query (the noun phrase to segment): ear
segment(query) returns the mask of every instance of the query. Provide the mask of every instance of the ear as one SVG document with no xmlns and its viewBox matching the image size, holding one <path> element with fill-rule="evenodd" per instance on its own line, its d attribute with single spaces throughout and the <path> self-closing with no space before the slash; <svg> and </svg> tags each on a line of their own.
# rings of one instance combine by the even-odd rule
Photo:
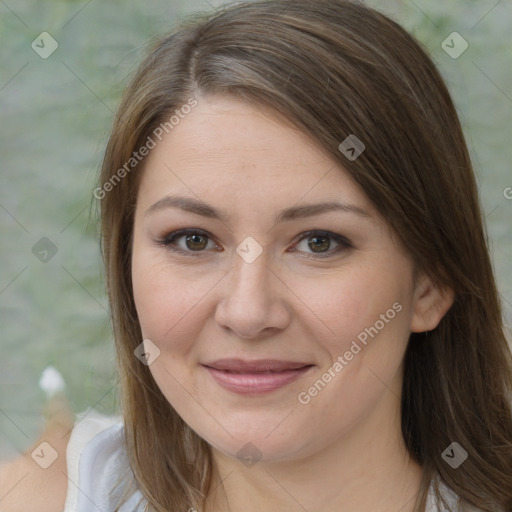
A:
<svg viewBox="0 0 512 512">
<path fill-rule="evenodd" d="M 435 329 L 454 302 L 454 293 L 452 289 L 448 287 L 437 287 L 428 276 L 422 275 L 418 280 L 414 292 L 413 311 L 410 328 L 412 332 L 423 332 Z"/>
</svg>

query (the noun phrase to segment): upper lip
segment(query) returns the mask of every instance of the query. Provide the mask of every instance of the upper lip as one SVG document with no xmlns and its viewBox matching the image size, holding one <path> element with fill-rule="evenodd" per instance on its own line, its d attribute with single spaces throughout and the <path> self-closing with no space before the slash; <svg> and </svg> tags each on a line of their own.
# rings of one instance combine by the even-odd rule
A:
<svg viewBox="0 0 512 512">
<path fill-rule="evenodd" d="M 308 366 L 312 366 L 310 363 L 272 359 L 246 360 L 234 358 L 226 358 L 207 363 L 203 363 L 203 366 L 223 371 L 229 371 L 241 373 L 248 372 L 246 373 L 267 372 L 269 371 L 274 372 L 299 369 Z"/>
</svg>

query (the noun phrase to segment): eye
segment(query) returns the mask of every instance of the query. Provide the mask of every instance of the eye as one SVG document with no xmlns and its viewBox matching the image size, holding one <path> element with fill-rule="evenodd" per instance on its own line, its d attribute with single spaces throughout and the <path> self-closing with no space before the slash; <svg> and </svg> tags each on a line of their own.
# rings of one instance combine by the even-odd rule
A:
<svg viewBox="0 0 512 512">
<path fill-rule="evenodd" d="M 159 244 L 164 246 L 170 250 L 181 253 L 189 254 L 202 252 L 206 249 L 216 248 L 220 248 L 214 243 L 209 234 L 201 230 L 195 229 L 186 229 L 176 231 L 165 236 L 165 237 L 158 241 Z"/>
<path fill-rule="evenodd" d="M 316 230 L 312 230 L 299 235 L 298 240 L 293 247 L 293 251 L 302 244 L 303 248 L 299 249 L 303 252 L 307 252 L 309 248 L 315 256 L 309 256 L 307 257 L 322 258 L 330 257 L 343 250 L 353 247 L 349 240 L 342 236 L 331 232 Z M 332 249 L 333 241 L 336 246 Z"/>
<path fill-rule="evenodd" d="M 326 258 L 349 248 L 353 247 L 349 240 L 342 236 L 331 232 L 316 230 L 312 230 L 301 234 L 295 239 L 291 252 L 296 252 L 298 247 L 300 252 L 310 253 L 309 258 Z M 208 249 L 213 249 L 219 252 L 223 250 L 214 242 L 210 234 L 200 229 L 183 229 L 170 233 L 157 241 L 157 243 L 174 252 L 192 256 L 199 256 Z"/>
</svg>

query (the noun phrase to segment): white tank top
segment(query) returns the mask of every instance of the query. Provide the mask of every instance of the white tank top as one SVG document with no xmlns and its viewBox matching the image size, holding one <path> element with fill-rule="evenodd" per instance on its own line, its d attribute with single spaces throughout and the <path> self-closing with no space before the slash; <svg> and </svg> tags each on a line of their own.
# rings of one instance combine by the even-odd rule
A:
<svg viewBox="0 0 512 512">
<path fill-rule="evenodd" d="M 64 512 L 89 512 L 93 511 L 114 512 L 123 487 L 116 489 L 116 484 L 121 475 L 127 475 L 123 483 L 124 487 L 134 481 L 127 458 L 123 438 L 123 424 L 121 416 L 105 416 L 91 408 L 77 415 L 77 420 L 73 429 L 67 449 L 68 487 Z M 147 503 L 140 491 L 136 490 L 120 509 L 120 512 L 144 512 Z M 456 508 L 457 496 L 450 490 L 441 484 L 444 496 L 454 511 L 477 511 L 473 507 Z M 444 507 L 440 509 L 435 504 L 432 486 L 427 499 L 426 512 L 448 512 Z"/>
<path fill-rule="evenodd" d="M 115 489 L 119 477 L 124 473 L 128 473 L 128 481 L 123 482 L 125 487 L 130 481 L 130 469 L 123 442 L 123 425 L 121 416 L 104 416 L 93 409 L 89 409 L 78 415 L 68 444 L 66 456 L 68 472 L 68 487 L 64 512 L 89 512 L 93 511 L 114 512 L 122 489 Z M 140 491 L 136 491 L 124 505 L 120 508 L 120 512 L 144 512 L 145 501 Z"/>
</svg>

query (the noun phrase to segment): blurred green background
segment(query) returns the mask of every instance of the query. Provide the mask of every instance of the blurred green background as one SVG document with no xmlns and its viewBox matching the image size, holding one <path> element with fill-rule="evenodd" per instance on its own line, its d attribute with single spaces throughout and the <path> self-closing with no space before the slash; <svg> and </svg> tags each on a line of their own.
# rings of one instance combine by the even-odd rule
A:
<svg viewBox="0 0 512 512">
<path fill-rule="evenodd" d="M 184 16 L 197 11 L 210 11 L 225 2 L 212 0 L 82 1 L 0 0 L 0 109 L 1 113 L 0 170 L 0 460 L 28 448 L 44 425 L 42 414 L 45 396 L 38 383 L 43 369 L 52 364 L 64 377 L 72 409 L 77 413 L 91 406 L 108 415 L 118 411 L 113 345 L 102 276 L 96 220 L 96 205 L 92 195 L 111 122 L 123 88 L 153 40 L 173 29 Z M 504 305 L 506 324 L 510 325 L 512 317 L 512 280 L 509 261 L 512 251 L 512 178 L 511 167 L 512 59 L 511 50 L 512 2 L 508 0 L 373 0 L 366 3 L 392 16 L 419 39 L 442 71 L 459 110 L 478 177 L 498 282 Z M 440 45 L 455 30 L 467 41 L 468 49 L 454 59 Z M 44 31 L 57 41 L 58 49 L 44 60 L 31 46 Z M 50 48 L 51 39 L 45 39 L 46 51 Z"/>
</svg>

